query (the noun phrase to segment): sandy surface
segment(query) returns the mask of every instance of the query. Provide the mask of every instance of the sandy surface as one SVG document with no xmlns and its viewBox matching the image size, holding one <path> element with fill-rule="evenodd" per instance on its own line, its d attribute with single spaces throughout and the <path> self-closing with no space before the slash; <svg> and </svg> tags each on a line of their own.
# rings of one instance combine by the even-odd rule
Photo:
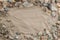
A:
<svg viewBox="0 0 60 40">
<path fill-rule="evenodd" d="M 53 20 L 50 15 L 47 14 L 40 9 L 42 8 L 37 7 L 34 7 L 30 8 L 18 9 L 15 8 L 10 10 L 9 14 L 10 16 L 10 18 L 15 26 L 16 26 L 16 28 L 19 32 L 23 32 L 27 33 L 31 32 L 32 33 L 36 33 L 40 31 L 43 32 L 41 31 L 45 28 L 48 30 L 50 30 L 51 24 L 53 24 L 57 21 L 55 19 Z"/>
</svg>

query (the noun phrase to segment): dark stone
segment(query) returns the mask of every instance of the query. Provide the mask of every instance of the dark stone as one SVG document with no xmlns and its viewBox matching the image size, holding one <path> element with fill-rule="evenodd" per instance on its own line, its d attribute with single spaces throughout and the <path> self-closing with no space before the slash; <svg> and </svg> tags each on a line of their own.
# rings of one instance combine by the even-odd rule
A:
<svg viewBox="0 0 60 40">
<path fill-rule="evenodd" d="M 19 2 L 21 0 L 16 0 L 14 1 Z"/>
<path fill-rule="evenodd" d="M 60 21 L 60 14 L 58 17 L 58 21 Z"/>
</svg>

